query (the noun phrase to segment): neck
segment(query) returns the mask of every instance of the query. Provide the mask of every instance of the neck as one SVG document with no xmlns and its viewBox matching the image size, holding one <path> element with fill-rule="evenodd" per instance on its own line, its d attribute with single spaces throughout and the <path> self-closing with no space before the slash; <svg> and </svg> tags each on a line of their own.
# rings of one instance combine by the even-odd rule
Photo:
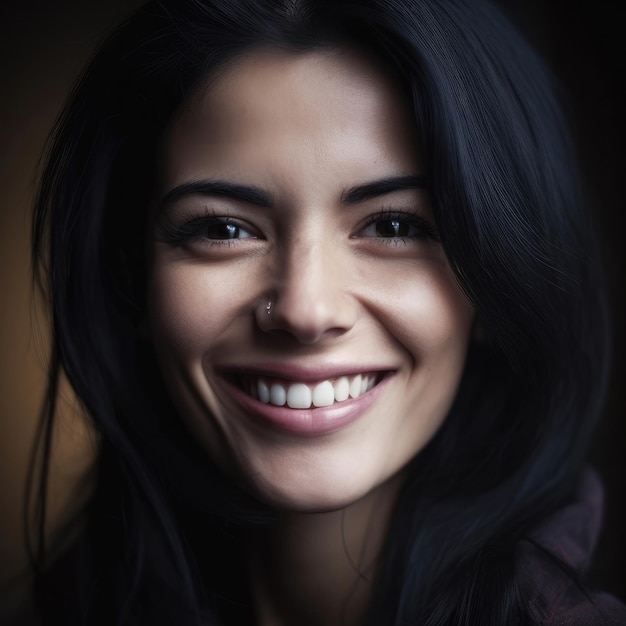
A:
<svg viewBox="0 0 626 626">
<path fill-rule="evenodd" d="M 284 626 L 297 623 L 303 626 L 355 626 L 362 623 L 381 563 L 390 520 L 401 482 L 397 476 L 358 501 L 341 510 L 319 513 L 282 512 L 274 524 L 253 531 L 247 538 L 248 563 L 253 601 L 259 626 Z"/>
</svg>

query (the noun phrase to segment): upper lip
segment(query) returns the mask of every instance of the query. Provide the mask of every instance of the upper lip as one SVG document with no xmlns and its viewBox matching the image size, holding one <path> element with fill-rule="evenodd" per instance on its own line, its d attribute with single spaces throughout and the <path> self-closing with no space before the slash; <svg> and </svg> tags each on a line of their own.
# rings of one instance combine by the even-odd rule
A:
<svg viewBox="0 0 626 626">
<path fill-rule="evenodd" d="M 365 373 L 394 371 L 394 368 L 377 364 L 366 365 L 360 364 L 356 365 L 336 364 L 305 366 L 301 364 L 280 362 L 282 363 L 260 363 L 244 365 L 231 365 L 217 366 L 216 369 L 220 374 L 233 375 L 233 374 L 263 376 L 303 382 L 312 382 L 337 378 L 344 376 L 352 376 Z"/>
</svg>

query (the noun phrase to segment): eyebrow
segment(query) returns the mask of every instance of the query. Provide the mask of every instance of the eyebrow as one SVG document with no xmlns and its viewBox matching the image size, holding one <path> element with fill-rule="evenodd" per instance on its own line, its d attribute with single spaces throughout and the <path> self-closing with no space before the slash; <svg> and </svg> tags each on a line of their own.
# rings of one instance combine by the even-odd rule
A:
<svg viewBox="0 0 626 626">
<path fill-rule="evenodd" d="M 187 182 L 177 186 L 166 193 L 159 203 L 161 207 L 175 202 L 183 197 L 196 194 L 217 197 L 223 197 L 237 200 L 267 208 L 271 208 L 273 204 L 272 194 L 265 190 L 256 186 L 237 184 L 221 180 L 200 180 Z M 344 191 L 341 197 L 342 204 L 355 204 L 397 191 L 412 189 L 428 189 L 430 181 L 429 176 L 417 175 L 390 177 L 354 186 Z"/>
<path fill-rule="evenodd" d="M 343 192 L 341 200 L 343 204 L 354 204 L 368 200 L 397 191 L 412 189 L 428 189 L 430 185 L 430 180 L 428 176 L 422 175 L 416 176 L 403 176 L 391 177 L 378 180 L 355 186 Z"/>
<path fill-rule="evenodd" d="M 167 192 L 160 202 L 161 207 L 173 203 L 185 196 L 197 194 L 218 197 L 224 197 L 241 201 L 269 208 L 273 205 L 273 199 L 271 194 L 261 188 L 254 186 L 236 184 L 220 180 L 201 180 L 184 183 L 174 188 Z"/>
</svg>

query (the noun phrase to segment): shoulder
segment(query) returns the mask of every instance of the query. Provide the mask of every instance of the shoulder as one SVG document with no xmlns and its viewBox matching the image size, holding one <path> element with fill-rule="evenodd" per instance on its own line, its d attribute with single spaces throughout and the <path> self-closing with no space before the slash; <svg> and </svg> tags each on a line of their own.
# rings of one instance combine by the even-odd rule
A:
<svg viewBox="0 0 626 626">
<path fill-rule="evenodd" d="M 589 565 L 602 522 L 603 492 L 601 483 L 596 473 L 588 469 L 582 477 L 575 498 L 568 505 L 558 510 L 532 531 L 520 547 L 519 572 L 521 586 L 528 602 L 534 624 L 545 626 L 626 626 L 626 606 L 609 594 L 596 591 L 590 588 L 584 578 L 585 571 Z"/>
<path fill-rule="evenodd" d="M 595 593 L 575 604 L 556 611 L 536 623 L 547 626 L 626 626 L 626 607 L 611 595 L 603 593 Z"/>
</svg>

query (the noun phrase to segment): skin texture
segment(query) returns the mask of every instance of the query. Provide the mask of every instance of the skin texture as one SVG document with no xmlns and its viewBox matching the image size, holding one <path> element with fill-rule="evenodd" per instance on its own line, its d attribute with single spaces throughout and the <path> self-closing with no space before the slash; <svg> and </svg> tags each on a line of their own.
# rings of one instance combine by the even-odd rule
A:
<svg viewBox="0 0 626 626">
<path fill-rule="evenodd" d="M 402 94 L 375 63 L 354 50 L 341 49 L 301 53 L 257 49 L 200 87 L 178 115 L 163 138 L 159 180 L 151 226 L 148 326 L 167 385 L 183 419 L 217 465 L 282 513 L 276 527 L 261 540 L 251 538 L 251 576 L 264 584 L 253 588 L 263 623 L 335 623 L 341 610 L 355 620 L 363 609 L 369 583 L 360 582 L 355 567 L 367 569 L 378 557 L 404 465 L 433 437 L 447 415 L 462 373 L 474 312 L 457 284 L 434 230 L 427 190 L 400 189 L 358 202 L 345 203 L 346 189 L 387 178 L 424 174 L 414 126 Z M 223 369 L 261 370 L 273 366 L 295 368 L 323 381 L 323 372 L 334 366 L 348 374 L 365 370 L 378 371 L 383 380 L 371 401 L 355 420 L 331 432 L 310 435 L 276 428 L 242 406 L 224 382 Z M 197 193 L 165 203 L 159 200 L 178 185 L 207 179 L 258 187 L 268 194 L 271 206 Z M 232 239 L 215 239 L 228 233 L 228 227 L 207 223 L 214 216 L 230 218 Z M 263 550 L 269 550 L 285 566 L 264 567 Z M 387 236 L 394 219 L 402 236 Z M 345 536 L 353 556 L 346 560 Z"/>
</svg>

